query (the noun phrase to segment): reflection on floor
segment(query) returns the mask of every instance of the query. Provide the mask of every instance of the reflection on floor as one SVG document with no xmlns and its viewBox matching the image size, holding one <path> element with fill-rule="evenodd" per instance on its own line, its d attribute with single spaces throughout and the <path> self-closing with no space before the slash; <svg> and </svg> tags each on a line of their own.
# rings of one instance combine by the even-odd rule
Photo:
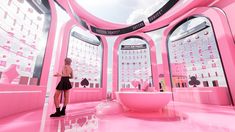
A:
<svg viewBox="0 0 235 132">
<path fill-rule="evenodd" d="M 40 127 L 41 121 L 42 110 L 35 110 L 35 111 L 20 113 L 16 115 L 8 116 L 10 117 L 1 118 L 0 121 L 0 132 L 35 132 L 39 131 Z"/>
<path fill-rule="evenodd" d="M 201 105 L 172 102 L 164 109 L 154 113 L 147 113 L 125 112 L 120 114 L 110 115 L 95 115 L 95 106 L 100 102 L 92 102 L 88 103 L 71 104 L 68 108 L 68 111 L 66 116 L 58 118 L 46 118 L 46 120 L 42 120 L 42 122 L 45 121 L 45 126 L 41 127 L 43 128 L 42 132 L 144 132 L 142 131 L 149 132 L 175 132 L 177 131 L 184 132 L 235 132 L 235 128 L 234 124 L 235 120 L 235 112 L 233 107 L 227 106 L 223 106 Z M 23 132 L 38 132 L 40 127 L 40 123 L 41 119 L 38 115 L 42 115 L 42 110 L 23 113 L 2 119 L 0 119 L 0 132 L 12 132 L 16 131 Z"/>
</svg>

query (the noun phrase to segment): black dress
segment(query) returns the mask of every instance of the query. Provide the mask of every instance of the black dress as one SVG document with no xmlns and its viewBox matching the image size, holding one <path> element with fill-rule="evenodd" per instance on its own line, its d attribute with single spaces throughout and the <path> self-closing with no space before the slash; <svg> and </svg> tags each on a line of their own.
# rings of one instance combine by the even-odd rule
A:
<svg viewBox="0 0 235 132">
<path fill-rule="evenodd" d="M 71 77 L 61 77 L 61 79 L 56 88 L 58 90 L 68 90 L 72 88 L 72 86 L 69 79 Z"/>
</svg>

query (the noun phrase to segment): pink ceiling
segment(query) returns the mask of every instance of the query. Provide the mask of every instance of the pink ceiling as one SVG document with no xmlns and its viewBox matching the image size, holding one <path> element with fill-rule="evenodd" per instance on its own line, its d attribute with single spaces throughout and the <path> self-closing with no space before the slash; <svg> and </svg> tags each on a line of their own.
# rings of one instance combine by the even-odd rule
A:
<svg viewBox="0 0 235 132">
<path fill-rule="evenodd" d="M 214 0 L 179 0 L 176 5 L 171 8 L 171 9 L 158 19 L 152 23 L 146 23 L 145 22 L 146 26 L 139 30 L 143 32 L 156 29 L 167 25 L 172 21 L 178 17 L 188 12 L 195 7 L 207 6 L 211 3 L 216 1 Z M 125 25 L 113 23 L 103 20 L 93 15 L 80 6 L 76 1 L 77 0 L 66 0 L 68 1 L 62 0 L 57 0 L 58 3 L 65 8 L 68 13 L 72 16 L 69 8 L 70 8 L 71 7 L 76 14 L 81 18 L 86 21 L 89 25 L 92 25 L 98 28 L 107 29 L 117 29 L 124 28 L 129 26 L 131 25 Z M 218 1 L 220 0 L 216 0 Z"/>
</svg>

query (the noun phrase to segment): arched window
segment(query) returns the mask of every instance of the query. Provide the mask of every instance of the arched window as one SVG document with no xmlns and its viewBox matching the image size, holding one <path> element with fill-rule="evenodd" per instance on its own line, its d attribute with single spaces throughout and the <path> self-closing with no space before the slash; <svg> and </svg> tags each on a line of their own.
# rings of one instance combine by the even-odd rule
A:
<svg viewBox="0 0 235 132">
<path fill-rule="evenodd" d="M 169 59 L 171 79 L 171 83 L 173 88 L 178 87 L 219 87 L 217 86 L 223 87 L 227 87 L 227 85 L 222 63 L 219 51 L 211 22 L 207 18 L 203 17 L 191 17 L 176 26 L 173 30 L 169 37 L 167 46 L 168 46 Z"/>
<path fill-rule="evenodd" d="M 74 86 L 74 87 L 78 87 L 83 88 L 81 87 L 94 88 L 101 88 L 102 86 L 102 68 L 103 48 L 102 43 L 96 36 L 84 31 L 78 27 L 75 27 L 71 30 L 70 35 L 69 44 L 67 56 L 72 59 L 73 63 L 72 62 L 72 66 L 74 73 L 74 77 L 71 81 L 73 82 Z M 85 79 L 85 83 L 83 83 L 84 81 Z M 88 81 L 89 83 L 86 82 Z"/>
<path fill-rule="evenodd" d="M 152 74 L 150 56 L 150 50 L 149 45 L 146 41 L 141 38 L 137 37 L 129 37 L 131 38 L 127 38 L 120 43 L 118 53 L 118 86 L 119 90 L 123 88 L 133 88 L 142 87 L 145 85 L 150 86 L 153 84 L 152 79 Z"/>
<path fill-rule="evenodd" d="M 41 7 L 33 6 L 33 1 L 15 0 L 3 0 L 0 5 L 0 67 L 0 82 L 3 83 L 13 84 L 32 85 L 39 85 L 39 81 L 41 76 L 42 70 L 43 60 L 45 52 L 47 42 L 47 38 L 50 24 L 50 11 L 48 3 L 44 3 L 46 7 L 39 9 Z"/>
</svg>

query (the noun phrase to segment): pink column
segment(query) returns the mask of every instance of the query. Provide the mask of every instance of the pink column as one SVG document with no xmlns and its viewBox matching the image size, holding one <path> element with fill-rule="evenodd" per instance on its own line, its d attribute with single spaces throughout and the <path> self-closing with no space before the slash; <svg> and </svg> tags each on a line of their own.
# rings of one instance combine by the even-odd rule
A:
<svg viewBox="0 0 235 132">
<path fill-rule="evenodd" d="M 48 34 L 48 38 L 47 42 L 46 49 L 44 57 L 43 64 L 42 72 L 40 80 L 40 85 L 46 86 L 48 81 L 49 72 L 51 63 L 52 55 L 54 46 L 54 42 L 56 30 L 57 22 L 57 15 L 54 2 L 51 0 L 49 0 L 49 2 L 51 10 L 51 20 L 50 29 Z"/>
<path fill-rule="evenodd" d="M 54 68 L 53 73 L 57 73 L 57 72 L 62 70 L 62 67 L 64 63 L 64 58 L 67 51 L 67 46 L 66 46 L 68 42 L 69 32 L 71 28 L 75 23 L 75 21 L 71 20 L 69 21 L 63 25 L 61 29 L 54 32 L 54 34 L 59 31 L 60 32 L 58 45 L 57 48 L 56 53 L 55 64 Z M 54 111 L 53 106 L 54 106 L 53 99 L 55 91 L 55 88 L 59 80 L 60 79 L 55 77 L 52 79 L 52 83 L 50 93 L 48 108 L 48 114 L 52 112 L 50 111 Z M 48 116 L 47 118 L 49 118 Z"/>
<path fill-rule="evenodd" d="M 108 62 L 108 46 L 106 38 L 104 36 L 100 36 L 101 38 L 101 39 L 103 46 L 103 58 L 102 63 L 103 61 L 102 66 L 102 94 L 104 100 L 106 98 L 107 86 L 107 78 Z"/>
</svg>

